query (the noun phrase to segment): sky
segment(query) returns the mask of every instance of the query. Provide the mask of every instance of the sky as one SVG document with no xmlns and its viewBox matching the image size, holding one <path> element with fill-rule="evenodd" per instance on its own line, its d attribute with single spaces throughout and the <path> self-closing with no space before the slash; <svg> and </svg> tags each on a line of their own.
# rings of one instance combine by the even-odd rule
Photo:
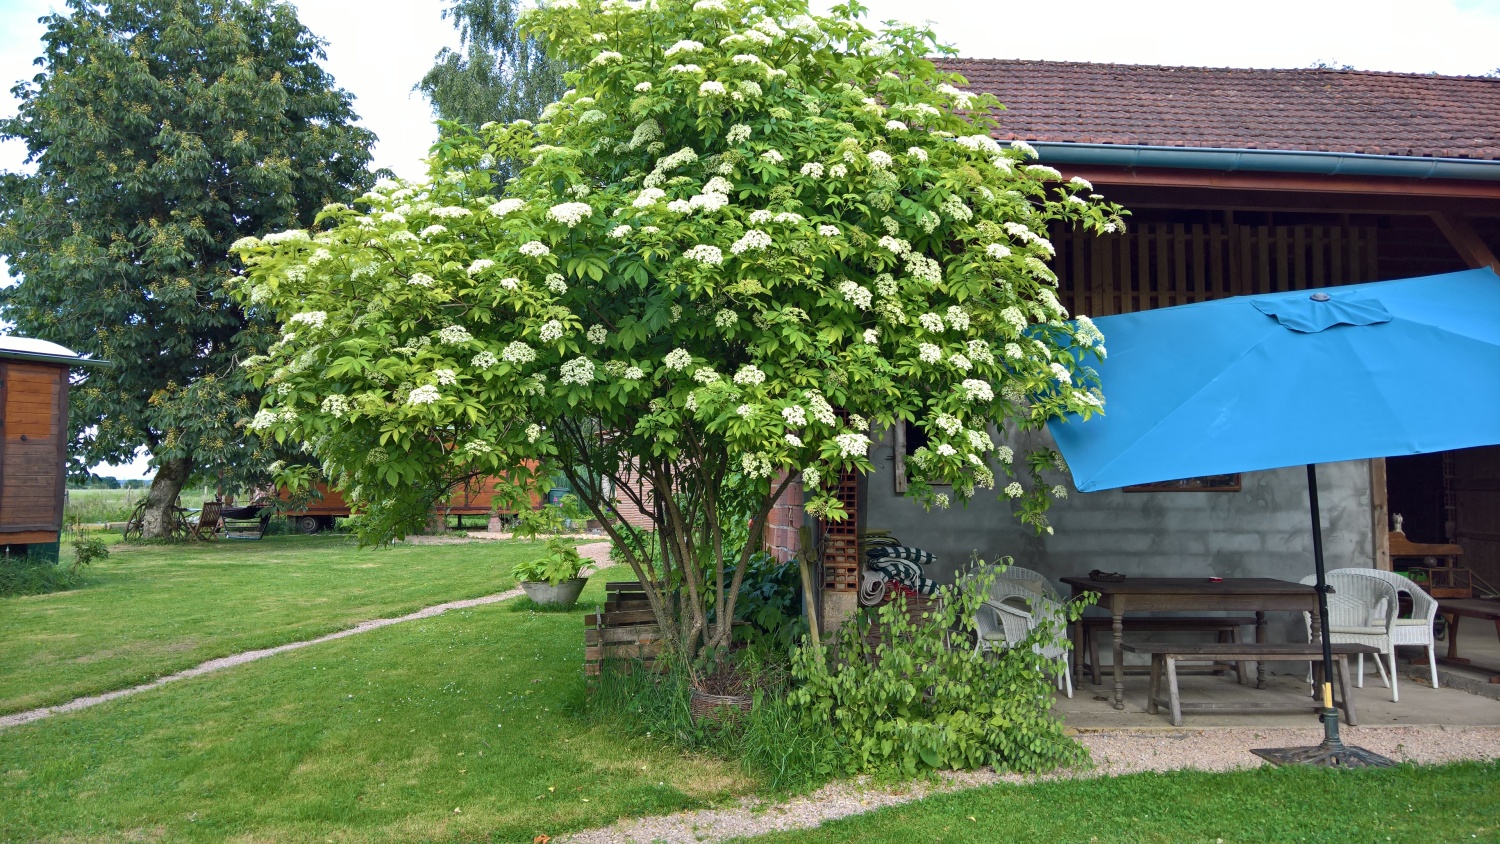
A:
<svg viewBox="0 0 1500 844">
<path fill-rule="evenodd" d="M 1005 58 L 1226 67 L 1305 67 L 1319 61 L 1369 70 L 1480 76 L 1500 66 L 1500 0 L 1264 0 L 1238 4 L 1193 0 L 1054 0 L 1032 9 L 975 0 L 865 0 L 872 20 L 931 21 L 940 37 L 966 57 Z M 339 85 L 352 93 L 363 124 L 379 136 L 373 163 L 409 178 L 423 174 L 422 155 L 435 138 L 429 103 L 412 89 L 444 46 L 458 46 L 452 23 L 441 18 L 447 0 L 300 0 L 294 4 L 304 25 L 327 42 L 327 67 Z M 44 26 L 36 19 L 65 7 L 60 0 L 0 0 L 0 115 L 11 116 L 17 108 L 9 86 L 35 74 Z M 0 141 L 0 170 L 23 170 L 26 150 L 18 141 Z M 143 460 L 113 474 L 137 478 L 147 471 Z M 815 7 L 827 9 L 827 0 L 814 0 Z M 8 281 L 0 261 L 0 285 Z"/>
</svg>

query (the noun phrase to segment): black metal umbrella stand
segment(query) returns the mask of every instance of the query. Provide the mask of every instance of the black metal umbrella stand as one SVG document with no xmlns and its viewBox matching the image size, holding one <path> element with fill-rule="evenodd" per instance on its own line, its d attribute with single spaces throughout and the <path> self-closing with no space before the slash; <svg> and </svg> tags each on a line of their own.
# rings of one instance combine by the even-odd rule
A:
<svg viewBox="0 0 1500 844">
<path fill-rule="evenodd" d="M 1324 709 L 1318 714 L 1324 725 L 1324 739 L 1319 746 L 1253 749 L 1253 753 L 1276 765 L 1306 765 L 1336 768 L 1391 767 L 1396 765 L 1391 759 L 1362 748 L 1345 746 L 1340 738 L 1338 711 L 1334 706 L 1332 689 L 1333 665 L 1329 627 L 1328 592 L 1325 569 L 1316 470 L 1312 463 L 1307 466 L 1319 612 L 1322 620 L 1321 630 L 1323 669 L 1321 694 Z"/>
</svg>

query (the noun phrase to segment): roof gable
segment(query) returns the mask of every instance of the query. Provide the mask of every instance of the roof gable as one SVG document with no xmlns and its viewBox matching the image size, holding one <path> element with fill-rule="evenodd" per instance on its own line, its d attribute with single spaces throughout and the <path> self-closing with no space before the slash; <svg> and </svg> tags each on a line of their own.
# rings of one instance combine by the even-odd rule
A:
<svg viewBox="0 0 1500 844">
<path fill-rule="evenodd" d="M 1317 69 L 1274 70 L 1180 67 L 1013 60 L 943 59 L 937 65 L 965 76 L 970 88 L 995 95 L 1007 108 L 999 114 L 1001 138 L 1046 142 L 1301 151 L 1500 160 L 1500 79 Z"/>
</svg>

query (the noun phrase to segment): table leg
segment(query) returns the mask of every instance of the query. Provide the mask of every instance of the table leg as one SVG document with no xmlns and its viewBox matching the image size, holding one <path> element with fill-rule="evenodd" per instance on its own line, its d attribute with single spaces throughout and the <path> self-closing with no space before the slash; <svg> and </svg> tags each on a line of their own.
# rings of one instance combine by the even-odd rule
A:
<svg viewBox="0 0 1500 844">
<path fill-rule="evenodd" d="M 1457 645 L 1458 637 L 1458 631 L 1460 616 L 1453 614 L 1444 614 L 1447 621 L 1447 628 L 1448 646 L 1447 659 L 1452 660 L 1458 660 L 1458 655 Z M 1500 621 L 1497 621 L 1497 627 L 1500 627 Z"/>
<path fill-rule="evenodd" d="M 1083 686 L 1083 672 L 1082 663 L 1087 654 L 1085 650 L 1086 636 L 1084 628 L 1084 622 L 1081 618 L 1073 624 L 1074 657 L 1072 669 L 1075 676 L 1075 686 Z M 1078 590 L 1075 586 L 1073 598 L 1078 599 Z M 1092 667 L 1097 678 L 1097 662 Z"/>
<path fill-rule="evenodd" d="M 1165 665 L 1167 680 L 1170 686 L 1168 690 L 1171 722 L 1174 727 L 1180 727 L 1182 723 L 1181 705 L 1176 667 L 1176 659 L 1170 655 L 1165 655 Z"/>
<path fill-rule="evenodd" d="M 1256 622 L 1256 643 L 1261 644 L 1266 643 L 1267 631 L 1266 613 L 1262 609 L 1255 612 Z M 1257 688 L 1261 689 L 1265 688 L 1265 670 L 1266 662 L 1263 658 L 1257 661 Z"/>
<path fill-rule="evenodd" d="M 1112 648 L 1114 687 L 1114 698 L 1113 707 L 1117 710 L 1124 710 L 1123 637 L 1123 617 L 1124 605 L 1117 595 L 1111 606 L 1112 620 L 1113 644 Z"/>
<path fill-rule="evenodd" d="M 1351 726 L 1357 726 L 1358 722 L 1354 699 L 1350 690 L 1348 661 L 1346 655 L 1340 654 L 1336 656 L 1336 669 L 1339 674 L 1339 685 L 1341 696 L 1341 701 L 1347 723 Z"/>
</svg>

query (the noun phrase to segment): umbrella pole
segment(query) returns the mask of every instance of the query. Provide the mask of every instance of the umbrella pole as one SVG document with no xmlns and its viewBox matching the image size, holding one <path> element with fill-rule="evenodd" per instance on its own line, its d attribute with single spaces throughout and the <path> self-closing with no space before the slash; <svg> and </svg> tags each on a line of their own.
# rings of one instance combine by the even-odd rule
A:
<svg viewBox="0 0 1500 844">
<path fill-rule="evenodd" d="M 1329 625 L 1328 590 L 1324 558 L 1316 470 L 1314 464 L 1307 464 L 1307 469 L 1314 555 L 1323 665 L 1323 683 L 1320 689 L 1323 706 L 1319 716 L 1323 723 L 1325 735 L 1322 744 L 1313 747 L 1257 749 L 1251 751 L 1274 764 L 1298 764 L 1341 768 L 1364 767 L 1394 767 L 1392 760 L 1359 747 L 1346 747 L 1340 739 L 1338 727 L 1338 711 L 1333 704 L 1332 688 L 1333 666 Z"/>
</svg>

